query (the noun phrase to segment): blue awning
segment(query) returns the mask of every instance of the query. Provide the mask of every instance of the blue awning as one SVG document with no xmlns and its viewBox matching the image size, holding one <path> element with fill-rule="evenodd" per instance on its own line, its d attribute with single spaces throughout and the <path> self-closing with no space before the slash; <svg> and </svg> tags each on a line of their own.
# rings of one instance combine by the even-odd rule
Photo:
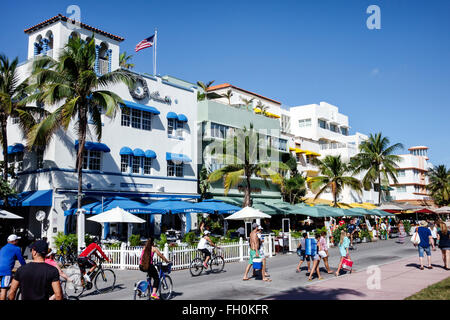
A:
<svg viewBox="0 0 450 320">
<path fill-rule="evenodd" d="M 155 213 L 166 214 L 173 213 L 171 214 L 186 213 L 198 213 L 203 211 L 198 208 L 196 203 L 181 200 L 177 199 L 168 199 L 166 200 L 162 200 L 156 201 L 147 206 L 149 209 L 154 210 Z"/>
<path fill-rule="evenodd" d="M 205 200 L 196 204 L 196 207 L 201 210 L 205 213 L 230 214 L 237 212 L 243 208 L 233 205 L 214 199 L 208 199 L 210 200 Z"/>
<path fill-rule="evenodd" d="M 106 211 L 119 207 L 131 213 L 136 214 L 144 214 L 161 213 L 161 212 L 150 209 L 148 203 L 136 201 L 123 197 L 116 196 L 118 197 L 105 198 L 103 201 L 99 201 L 92 203 L 88 204 L 82 207 L 85 211 L 85 214 L 99 214 Z M 78 209 L 75 208 L 64 211 L 64 216 L 74 215 Z"/>
<path fill-rule="evenodd" d="M 109 147 L 105 144 L 97 142 L 92 142 L 86 141 L 85 144 L 85 150 L 94 151 L 99 151 L 108 153 L 111 151 Z M 77 139 L 75 142 L 75 149 L 78 150 L 78 147 L 79 143 Z"/>
<path fill-rule="evenodd" d="M 133 150 L 133 155 L 136 157 L 144 157 L 145 155 L 144 151 L 141 149 L 137 148 Z"/>
<path fill-rule="evenodd" d="M 52 207 L 52 198 L 53 190 L 45 190 L 31 191 L 23 192 L 17 195 L 17 198 L 9 197 L 8 201 L 8 205 L 12 207 L 25 206 L 45 206 Z M 3 205 L 3 200 L 1 200 L 0 205 Z"/>
<path fill-rule="evenodd" d="M 166 117 L 168 119 L 178 119 L 178 115 L 177 114 L 173 112 L 169 112 Z"/>
<path fill-rule="evenodd" d="M 187 117 L 183 114 L 179 114 L 178 117 L 178 121 L 182 122 L 186 122 L 188 121 Z"/>
<path fill-rule="evenodd" d="M 161 112 L 154 107 L 149 106 L 136 103 L 129 101 L 124 100 L 124 105 L 132 109 L 140 110 L 152 113 L 157 115 Z"/>
<path fill-rule="evenodd" d="M 24 151 L 24 145 L 19 143 L 17 143 L 11 146 L 8 146 L 7 151 L 8 154 L 12 154 L 19 153 Z"/>
<path fill-rule="evenodd" d="M 127 147 L 122 147 L 119 153 L 121 155 L 133 155 L 133 150 L 131 148 Z"/>
<path fill-rule="evenodd" d="M 181 154 L 177 154 L 166 152 L 166 160 L 169 161 L 181 162 L 185 163 L 193 161 L 190 158 L 185 155 Z"/>
<path fill-rule="evenodd" d="M 157 155 L 156 154 L 153 150 L 146 150 L 145 153 L 145 157 L 153 159 L 156 159 Z"/>
</svg>

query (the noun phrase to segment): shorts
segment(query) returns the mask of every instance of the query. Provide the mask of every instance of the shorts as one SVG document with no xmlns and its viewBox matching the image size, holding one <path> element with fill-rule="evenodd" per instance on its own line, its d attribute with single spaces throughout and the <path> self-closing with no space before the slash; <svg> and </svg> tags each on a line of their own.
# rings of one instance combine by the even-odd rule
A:
<svg viewBox="0 0 450 320">
<path fill-rule="evenodd" d="M 96 263 L 87 257 L 79 257 L 77 261 L 81 271 L 84 273 L 86 269 L 90 269 L 92 266 L 96 265 Z"/>
<path fill-rule="evenodd" d="M 441 250 L 450 250 L 450 247 L 441 247 L 443 248 L 438 248 Z"/>
<path fill-rule="evenodd" d="M 205 258 L 209 256 L 209 257 L 211 256 L 211 252 L 207 249 L 206 248 L 204 249 L 198 249 L 202 254 L 203 252 L 203 260 L 207 259 Z"/>
<path fill-rule="evenodd" d="M 5 276 L 0 276 L 0 288 L 3 289 L 8 289 L 10 287 L 11 279 L 12 277 L 9 275 L 3 275 Z"/>
<path fill-rule="evenodd" d="M 256 250 L 252 250 L 251 248 L 250 253 L 249 264 L 252 265 L 253 263 L 253 259 L 255 258 L 256 254 Z"/>
<path fill-rule="evenodd" d="M 264 251 L 264 250 L 262 247 L 259 251 L 259 257 L 263 259 L 265 258 Z"/>
<path fill-rule="evenodd" d="M 426 252 L 427 256 L 431 257 L 431 253 L 430 246 L 429 246 L 426 248 L 424 248 L 419 245 L 418 247 L 419 253 L 419 257 L 424 257 L 424 251 Z"/>
<path fill-rule="evenodd" d="M 306 255 L 306 251 L 305 250 L 301 250 L 301 261 L 305 261 L 305 260 L 309 262 L 310 260 L 310 256 L 308 255 Z"/>
<path fill-rule="evenodd" d="M 314 261 L 320 260 L 320 256 L 317 254 L 316 254 L 311 258 L 313 258 L 313 262 Z"/>
</svg>

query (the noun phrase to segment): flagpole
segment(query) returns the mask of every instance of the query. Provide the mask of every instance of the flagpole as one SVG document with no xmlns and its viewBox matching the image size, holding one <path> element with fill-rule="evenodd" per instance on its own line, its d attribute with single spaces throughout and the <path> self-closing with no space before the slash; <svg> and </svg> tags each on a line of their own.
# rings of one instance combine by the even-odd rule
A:
<svg viewBox="0 0 450 320">
<path fill-rule="evenodd" d="M 157 72 L 156 66 L 157 56 L 157 30 L 155 27 L 155 37 L 154 54 L 154 76 L 158 75 L 157 74 L 156 72 Z"/>
</svg>

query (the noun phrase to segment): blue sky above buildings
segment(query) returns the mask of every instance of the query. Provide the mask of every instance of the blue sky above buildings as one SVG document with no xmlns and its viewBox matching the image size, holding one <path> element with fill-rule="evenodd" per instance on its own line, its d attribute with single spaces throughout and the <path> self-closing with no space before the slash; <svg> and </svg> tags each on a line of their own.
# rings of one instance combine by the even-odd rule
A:
<svg viewBox="0 0 450 320">
<path fill-rule="evenodd" d="M 158 74 L 169 74 L 192 82 L 215 80 L 216 84 L 227 82 L 283 102 L 287 107 L 325 101 L 338 106 L 341 113 L 348 115 L 352 134 L 356 131 L 367 134 L 381 131 L 394 142 L 402 142 L 405 146 L 404 154 L 413 144 L 430 146 L 429 155 L 432 163 L 450 165 L 449 141 L 450 97 L 450 1 L 400 0 L 364 0 L 224 1 L 115 1 L 22 1 L 4 2 L 0 16 L 0 51 L 12 58 L 16 56 L 23 62 L 27 53 L 27 37 L 22 30 L 61 13 L 65 15 L 68 6 L 74 4 L 80 6 L 82 22 L 125 38 L 121 46 L 122 50 L 132 54 L 136 71 L 152 73 L 152 49 L 146 49 L 136 54 L 133 49 L 139 41 L 151 35 L 158 27 Z M 369 5 L 378 5 L 381 10 L 381 30 L 369 30 L 365 24 L 369 15 L 365 12 Z"/>
</svg>

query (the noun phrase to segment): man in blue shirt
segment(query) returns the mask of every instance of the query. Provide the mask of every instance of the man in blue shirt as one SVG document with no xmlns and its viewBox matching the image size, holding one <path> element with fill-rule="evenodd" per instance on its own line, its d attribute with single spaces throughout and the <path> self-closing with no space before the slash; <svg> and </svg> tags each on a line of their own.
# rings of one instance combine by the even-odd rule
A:
<svg viewBox="0 0 450 320">
<path fill-rule="evenodd" d="M 424 221 L 420 221 L 420 225 L 417 229 L 417 232 L 420 238 L 420 242 L 418 246 L 419 252 L 419 258 L 421 266 L 419 269 L 424 270 L 423 261 L 424 255 L 424 251 L 427 255 L 428 263 L 428 268 L 432 270 L 431 260 L 431 256 L 430 243 L 434 251 L 435 250 L 435 246 L 430 229 L 428 228 L 428 224 Z"/>
<path fill-rule="evenodd" d="M 13 234 L 7 238 L 8 243 L 4 247 L 0 249 L 0 300 L 6 300 L 6 294 L 11 282 L 12 269 L 14 268 L 15 262 L 17 259 L 21 265 L 25 265 L 26 263 L 21 253 L 21 249 L 17 245 L 20 238 L 17 235 Z"/>
</svg>

